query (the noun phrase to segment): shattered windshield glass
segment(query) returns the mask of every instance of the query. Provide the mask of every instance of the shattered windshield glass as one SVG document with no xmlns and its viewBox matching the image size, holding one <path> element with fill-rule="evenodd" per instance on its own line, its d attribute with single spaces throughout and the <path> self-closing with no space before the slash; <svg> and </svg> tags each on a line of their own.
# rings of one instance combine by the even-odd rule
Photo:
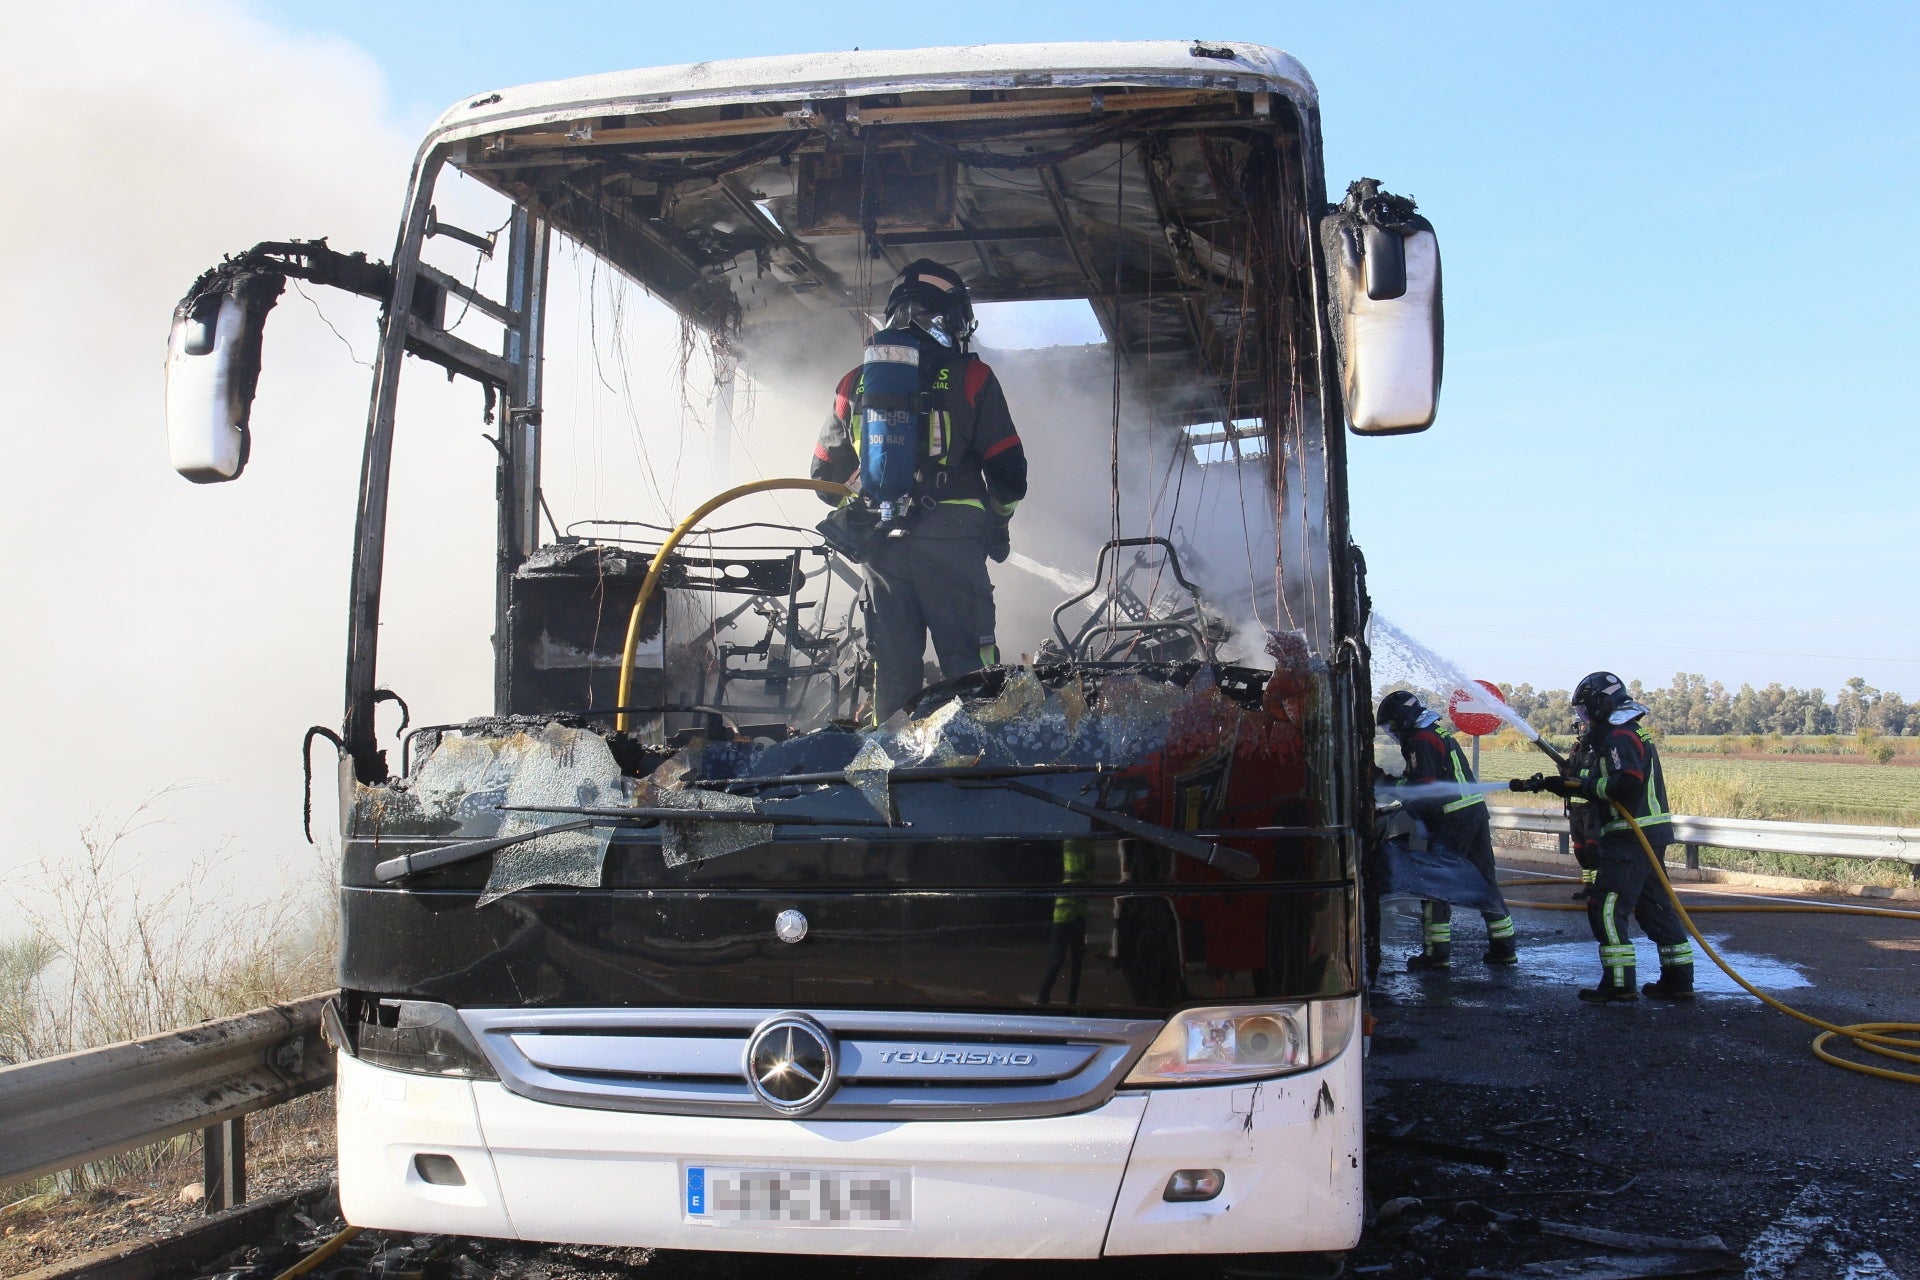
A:
<svg viewBox="0 0 1920 1280">
<path fill-rule="evenodd" d="M 1271 671 L 1197 663 L 1131 664 L 1071 663 L 989 668 L 929 690 L 882 726 L 860 730 L 840 723 L 780 741 L 729 740 L 696 734 L 670 753 L 664 747 L 624 774 L 615 750 L 627 737 L 594 728 L 484 721 L 442 735 L 409 777 L 386 787 L 362 787 L 355 820 L 362 837 L 429 835 L 474 839 L 533 831 L 558 821 L 559 813 L 506 813 L 508 806 L 677 809 L 745 814 L 764 812 L 772 792 L 788 807 L 822 789 L 850 785 L 882 821 L 898 823 L 898 787 L 959 771 L 1126 773 L 1139 776 L 1158 805 L 1169 785 L 1211 770 L 1223 799 L 1238 769 L 1241 787 L 1272 805 L 1320 806 L 1328 770 L 1325 741 L 1313 723 L 1326 714 L 1323 662 Z M 598 886 L 613 826 L 541 836 L 495 854 L 483 903 L 531 885 Z M 621 825 L 643 844 L 656 838 L 669 869 L 724 856 L 773 840 L 777 827 L 771 822 L 643 819 Z M 954 838 L 968 832 L 921 829 L 914 838 Z M 1296 656 L 1298 645 L 1275 645 L 1276 656 Z M 1204 805 L 1188 816 L 1211 821 Z"/>
<path fill-rule="evenodd" d="M 396 786 L 357 788 L 354 829 L 366 836 L 447 836 L 476 840 L 531 832 L 554 823 L 546 814 L 507 811 L 512 808 L 566 806 L 607 807 L 631 805 L 632 785 L 623 776 L 605 737 L 588 730 L 551 723 L 498 735 L 445 733 L 411 778 Z M 481 904 L 533 884 L 598 887 L 611 829 L 591 828 L 536 837 L 496 852 Z"/>
</svg>

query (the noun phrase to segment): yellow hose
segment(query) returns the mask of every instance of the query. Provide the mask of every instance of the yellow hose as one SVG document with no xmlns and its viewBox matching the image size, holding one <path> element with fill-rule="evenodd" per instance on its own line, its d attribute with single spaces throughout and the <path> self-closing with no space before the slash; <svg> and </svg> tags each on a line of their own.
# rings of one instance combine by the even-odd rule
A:
<svg viewBox="0 0 1920 1280">
<path fill-rule="evenodd" d="M 617 696 L 616 729 L 623 732 L 629 728 L 628 711 L 633 667 L 642 625 L 642 617 L 667 561 L 679 543 L 699 521 L 715 510 L 738 498 L 759 492 L 786 489 L 806 489 L 845 497 L 852 492 L 848 486 L 834 482 L 799 478 L 776 478 L 757 481 L 734 487 L 708 500 L 675 526 L 654 556 L 632 607 L 622 653 Z"/>
<path fill-rule="evenodd" d="M 1820 1030 L 1812 1042 L 1813 1053 L 1825 1061 L 1855 1071 L 1897 1081 L 1920 1084 L 1920 1073 L 1905 1072 L 1849 1061 L 1826 1051 L 1825 1043 L 1835 1035 L 1848 1039 L 1860 1050 L 1920 1064 L 1920 1041 L 1900 1036 L 1920 1036 L 1920 1023 L 1898 1023 L 1882 1022 L 1841 1025 L 1832 1024 L 1792 1008 L 1756 988 L 1727 963 L 1701 935 L 1666 874 L 1664 864 L 1626 808 L 1617 801 L 1609 801 L 1620 816 L 1630 824 L 1661 885 L 1669 897 L 1691 937 L 1724 973 L 1743 989 L 1777 1011 Z"/>
<path fill-rule="evenodd" d="M 359 1235 L 363 1229 L 356 1226 L 349 1226 L 279 1275 L 275 1280 L 296 1280 L 329 1259 L 343 1247 Z"/>
<path fill-rule="evenodd" d="M 1920 911 L 1838 904 L 1794 902 L 1751 901 L 1742 903 L 1697 905 L 1691 909 L 1695 913 L 1789 913 L 1858 915 L 1920 922 Z M 1562 887 L 1574 883 L 1570 878 L 1549 876 L 1517 878 L 1499 881 L 1501 891 L 1517 887 Z M 1540 910 L 1564 910 L 1585 911 L 1587 906 L 1579 902 L 1542 902 L 1510 898 L 1505 898 L 1507 905 Z"/>
</svg>

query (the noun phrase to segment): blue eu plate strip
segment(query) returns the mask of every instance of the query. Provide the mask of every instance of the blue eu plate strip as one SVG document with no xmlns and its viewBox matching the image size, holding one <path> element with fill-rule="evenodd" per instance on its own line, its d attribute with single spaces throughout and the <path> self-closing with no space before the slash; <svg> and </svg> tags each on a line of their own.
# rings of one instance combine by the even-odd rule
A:
<svg viewBox="0 0 1920 1280">
<path fill-rule="evenodd" d="M 705 1169 L 701 1167 L 689 1167 L 686 1172 L 686 1189 L 687 1211 L 689 1215 L 704 1215 L 706 1211 Z"/>
</svg>

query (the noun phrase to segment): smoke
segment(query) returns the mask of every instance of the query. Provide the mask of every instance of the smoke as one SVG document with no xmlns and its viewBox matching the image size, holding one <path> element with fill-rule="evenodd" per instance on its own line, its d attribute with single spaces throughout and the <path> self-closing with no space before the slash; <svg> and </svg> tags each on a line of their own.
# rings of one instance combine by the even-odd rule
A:
<svg viewBox="0 0 1920 1280">
<path fill-rule="evenodd" d="M 415 138 L 393 127 L 378 67 L 350 44 L 276 31 L 239 4 L 197 0 L 157 7 L 121 0 L 66 4 L 0 8 L 0 100 L 15 119 L 59 122 L 15 133 L 0 224 L 0 264 L 13 294 L 0 328 L 9 359 L 13 494 L 4 508 L 11 594 L 0 641 L 9 698 L 0 797 L 12 820 L 0 878 L 71 849 L 84 822 L 165 791 L 170 825 L 146 832 L 153 876 L 167 879 L 207 848 L 233 847 L 235 888 L 264 889 L 303 869 L 297 744 L 305 725 L 339 723 L 353 514 L 375 336 L 373 304 L 322 290 L 289 288 L 268 324 L 248 472 L 233 485 L 189 486 L 165 466 L 160 367 L 172 305 L 202 268 L 259 240 L 327 236 L 337 248 L 388 256 Z M 548 346 L 546 493 L 559 524 L 596 517 L 668 523 L 738 480 L 803 475 L 836 379 L 859 359 L 860 318 L 832 309 L 778 340 L 759 334 L 758 364 L 735 384 L 733 430 L 723 433 L 709 350 L 643 291 L 564 243 L 555 246 Z M 479 391 L 412 360 L 401 387 L 380 652 L 380 679 L 407 699 L 415 724 L 461 720 L 490 704 L 494 453 Z M 1005 652 L 1029 652 L 1049 633 L 1048 616 L 1109 534 L 1110 358 L 1094 349 L 1052 358 L 991 350 L 1033 460 L 1033 493 L 1013 525 L 1015 549 L 1056 576 L 997 566 Z M 1253 596 L 1271 593 L 1271 500 L 1263 485 L 1198 466 L 1124 396 L 1121 409 L 1122 533 L 1173 535 L 1212 602 L 1253 624 Z M 501 226 L 502 204 L 469 180 L 448 173 L 434 195 L 442 220 L 483 232 Z M 724 516 L 811 526 L 826 510 L 811 494 L 780 494 L 745 501 Z M 502 261 L 440 239 L 428 260 L 498 296 Z M 315 785 L 317 829 L 330 831 L 331 769 L 321 758 Z M 462 335 L 486 341 L 484 316 L 458 314 Z M 382 743 L 397 756 L 391 707 L 381 710 Z"/>
<path fill-rule="evenodd" d="M 1118 537 L 1160 536 L 1173 542 L 1183 574 L 1200 589 L 1208 608 L 1233 626 L 1221 656 L 1265 666 L 1265 630 L 1275 625 L 1272 602 L 1275 558 L 1274 501 L 1264 457 L 1202 463 L 1185 433 L 1152 415 L 1135 391 L 1138 383 L 1175 375 L 1142 362 L 1115 381 L 1112 353 L 1097 346 L 1001 351 L 982 349 L 1003 383 L 1030 462 L 1030 492 L 1012 524 L 1014 552 L 1079 583 L 1074 595 L 1093 579 L 1100 547 L 1114 536 L 1116 428 L 1118 440 Z M 995 575 L 1002 652 L 1027 652 L 1051 631 L 1051 612 L 1065 597 L 1059 576 L 1002 570 Z M 1158 549 L 1123 549 L 1110 563 L 1090 603 L 1100 601 L 1115 571 L 1155 608 L 1180 608 L 1190 601 Z M 1084 607 L 1062 621 L 1070 635 L 1087 613 Z"/>
<path fill-rule="evenodd" d="M 1010 661 L 1032 653 L 1053 634 L 1052 611 L 1092 583 L 1099 551 L 1113 531 L 1112 447 L 1116 414 L 1112 356 L 1098 346 L 996 349 L 985 332 L 978 351 L 999 376 L 1029 460 L 1029 493 L 1011 524 L 1013 556 L 994 569 L 1000 648 Z M 1151 418 L 1134 396 L 1130 377 L 1118 388 L 1119 537 L 1162 536 L 1173 542 L 1183 571 L 1235 631 L 1222 655 L 1264 663 L 1265 628 L 1273 625 L 1274 505 L 1263 459 L 1202 465 L 1180 433 Z M 859 358 L 856 330 L 813 351 L 792 350 L 757 365 L 753 417 L 742 435 L 750 465 L 767 474 L 803 474 L 839 377 Z M 1160 550 L 1126 550 L 1109 559 L 1108 581 L 1117 572 L 1152 609 L 1170 611 L 1189 603 Z M 1104 594 L 1105 580 L 1090 601 L 1061 619 L 1070 636 Z M 735 470 L 734 482 L 755 477 L 746 470 Z M 808 499 L 809 524 L 819 515 Z"/>
<path fill-rule="evenodd" d="M 864 328 L 857 312 L 825 309 L 807 324 L 750 330 L 746 365 L 735 381 L 731 431 L 723 430 L 711 339 L 683 334 L 665 307 L 581 248 L 554 254 L 547 362 L 545 491 L 558 519 L 639 520 L 669 526 L 713 493 L 751 480 L 806 474 L 838 380 L 859 361 Z M 1022 337 L 1018 303 L 994 306 L 976 349 L 1001 380 L 1029 459 L 1030 491 L 1012 523 L 1013 556 L 994 569 L 1000 648 L 1009 661 L 1031 654 L 1052 634 L 1052 611 L 1092 583 L 1098 549 L 1113 535 L 1112 453 L 1116 391 L 1112 356 L 1102 345 L 996 348 L 996 336 Z M 1163 536 L 1174 542 L 1184 572 L 1234 632 L 1222 655 L 1265 665 L 1265 629 L 1273 625 L 1274 505 L 1264 457 L 1202 465 L 1183 433 L 1151 418 L 1134 392 L 1135 382 L 1172 373 L 1139 366 L 1122 372 L 1118 393 L 1120 537 Z M 706 520 L 713 527 L 759 519 L 810 528 L 828 509 L 810 492 L 748 496 Z M 1190 602 L 1158 550 L 1128 550 L 1112 565 L 1155 610 L 1172 611 Z M 1091 611 L 1084 604 L 1062 620 L 1070 636 Z"/>
<path fill-rule="evenodd" d="M 0 799 L 9 819 L 0 882 L 78 847 L 78 829 L 100 811 L 126 811 L 181 781 L 204 783 L 164 800 L 169 825 L 142 833 L 154 877 L 174 878 L 201 852 L 231 841 L 235 887 L 250 891 L 305 873 L 296 746 L 305 724 L 339 719 L 347 564 L 368 375 L 306 299 L 289 289 L 268 325 L 250 468 L 235 485 L 194 487 L 169 471 L 163 442 L 161 365 L 172 306 L 204 266 L 264 238 L 331 235 L 338 246 L 386 253 L 412 147 L 387 124 L 382 79 L 369 59 L 339 42 L 288 38 L 227 3 L 81 3 L 0 6 L 0 111 L 23 126 L 10 138 L 8 198 L 0 204 L 0 275 L 10 287 L 0 326 L 8 376 L 9 496 L 0 513 L 9 562 L 0 654 L 7 698 Z M 365 361 L 373 354 L 372 306 L 315 292 L 320 308 Z M 0 907 L 0 934 L 17 924 Z"/>
</svg>

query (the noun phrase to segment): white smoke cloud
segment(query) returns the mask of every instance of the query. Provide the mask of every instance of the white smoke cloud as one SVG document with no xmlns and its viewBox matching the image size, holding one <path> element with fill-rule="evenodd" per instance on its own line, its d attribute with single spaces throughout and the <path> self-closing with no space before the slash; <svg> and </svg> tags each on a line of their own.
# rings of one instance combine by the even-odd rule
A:
<svg viewBox="0 0 1920 1280">
<path fill-rule="evenodd" d="M 308 302 L 289 289 L 269 323 L 250 468 L 235 485 L 194 487 L 168 470 L 163 439 L 161 364 L 172 306 L 202 268 L 261 239 L 330 235 L 337 246 L 387 256 L 412 145 L 385 121 L 386 90 L 372 60 L 340 42 L 286 36 L 231 3 L 79 3 L 0 6 L 0 112 L 10 121 L 8 198 L 0 204 L 0 276 L 9 286 L 0 332 L 7 386 L 8 495 L 0 514 L 9 563 L 0 656 L 6 711 L 0 798 L 9 819 L 0 878 L 76 848 L 76 828 L 99 810 L 125 811 L 156 790 L 188 780 L 206 784 L 166 801 L 171 828 L 149 834 L 157 877 L 226 840 L 237 885 L 258 889 L 310 868 L 299 834 L 298 730 L 339 716 L 349 543 L 368 378 Z M 364 361 L 373 351 L 372 306 L 309 290 Z M 320 814 L 331 804 L 323 763 Z"/>
<path fill-rule="evenodd" d="M 372 304 L 321 290 L 287 291 L 268 324 L 248 472 L 232 485 L 192 486 L 168 471 L 163 441 L 161 364 L 171 307 L 202 268 L 261 239 L 329 236 L 336 247 L 388 257 L 416 138 L 394 127 L 380 70 L 352 45 L 277 31 L 234 2 L 82 2 L 0 10 L 0 103 L 12 121 L 9 199 L 0 206 L 0 274 L 13 288 L 0 327 L 8 384 L 10 492 L 0 514 L 10 558 L 0 652 L 8 713 L 0 791 L 10 821 L 0 880 L 74 849 L 80 824 L 186 780 L 205 784 L 167 798 L 170 829 L 147 833 L 156 878 L 179 872 L 191 855 L 229 843 L 236 889 L 267 888 L 314 865 L 300 841 L 299 731 L 339 721 L 353 515 L 374 335 Z M 560 521 L 592 516 L 671 522 L 729 483 L 804 473 L 837 376 L 859 357 L 858 318 L 826 326 L 744 383 L 729 460 L 714 451 L 710 375 L 701 352 L 684 362 L 677 322 L 659 304 L 557 241 L 548 336 L 545 491 Z M 494 459 L 476 388 L 409 360 L 396 445 L 379 675 L 411 703 L 415 723 L 458 721 L 490 707 Z M 1033 493 L 1013 525 L 1016 551 L 1073 576 L 1087 575 L 1108 528 L 1107 444 L 1112 385 L 1104 355 L 1067 374 L 991 348 L 1033 462 Z M 1271 497 L 1220 468 L 1177 467 L 1183 443 L 1148 436 L 1136 413 L 1122 406 L 1123 532 L 1180 530 L 1203 562 L 1189 565 L 1231 617 L 1246 618 L 1250 595 L 1271 589 Z M 996 567 L 1004 653 L 1031 652 L 1045 636 L 1061 582 L 1009 565 Z M 451 172 L 434 195 L 442 218 L 484 232 L 505 216 L 500 202 Z M 810 494 L 742 502 L 723 517 L 811 524 L 825 511 Z M 316 831 L 332 832 L 331 752 L 317 750 Z M 476 270 L 472 250 L 436 240 L 428 257 L 463 279 Z M 1020 315 L 994 315 L 984 342 L 1016 336 Z M 499 256 L 477 278 L 498 295 Z"/>
</svg>

